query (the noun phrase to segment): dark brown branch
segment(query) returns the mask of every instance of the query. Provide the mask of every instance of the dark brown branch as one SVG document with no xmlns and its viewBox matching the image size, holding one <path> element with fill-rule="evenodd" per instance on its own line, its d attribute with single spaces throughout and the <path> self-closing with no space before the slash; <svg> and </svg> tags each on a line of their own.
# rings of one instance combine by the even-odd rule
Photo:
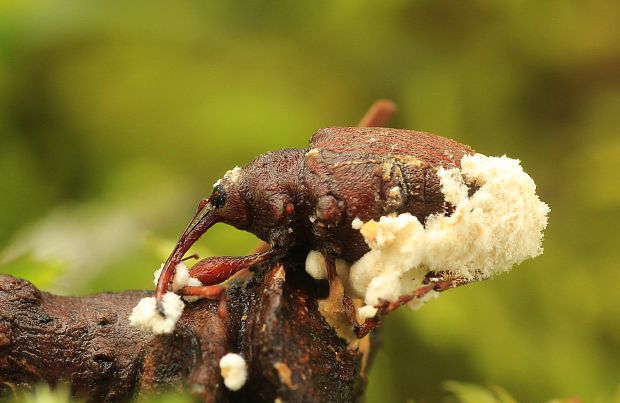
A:
<svg viewBox="0 0 620 403">
<path fill-rule="evenodd" d="M 326 287 L 310 280 L 303 271 L 287 262 L 287 270 L 280 266 L 269 269 L 249 280 L 233 282 L 227 293 L 227 318 L 218 316 L 218 302 L 202 300 L 187 306 L 173 335 L 156 336 L 131 326 L 127 318 L 139 299 L 153 293 L 144 291 L 99 294 L 81 297 L 62 297 L 39 291 L 27 281 L 4 275 L 0 277 L 0 398 L 10 395 L 18 388 L 44 382 L 54 385 L 60 382 L 70 383 L 74 394 L 87 397 L 92 401 L 125 401 L 151 392 L 163 387 L 186 388 L 203 401 L 274 401 L 277 397 L 284 401 L 352 401 L 363 392 L 362 349 L 349 347 L 348 342 L 338 337 L 318 311 L 316 297 L 325 297 Z M 245 358 L 249 368 L 247 383 L 239 392 L 231 392 L 223 384 L 219 369 L 219 359 L 228 352 L 236 352 Z"/>
</svg>

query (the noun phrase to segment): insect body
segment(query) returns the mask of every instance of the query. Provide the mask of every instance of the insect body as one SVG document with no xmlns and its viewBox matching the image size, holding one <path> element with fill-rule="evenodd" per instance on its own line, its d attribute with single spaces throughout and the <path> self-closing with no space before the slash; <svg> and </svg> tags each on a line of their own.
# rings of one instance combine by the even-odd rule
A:
<svg viewBox="0 0 620 403">
<path fill-rule="evenodd" d="M 458 167 L 464 154 L 474 154 L 472 149 L 455 141 L 427 133 L 405 130 L 372 127 L 322 128 L 314 134 L 307 149 L 286 149 L 261 155 L 246 166 L 229 171 L 214 186 L 213 194 L 201 203 L 195 216 L 180 238 L 174 250 L 166 262 L 157 286 L 156 297 L 161 311 L 161 298 L 168 288 L 177 265 L 194 242 L 215 223 L 222 222 L 252 233 L 272 246 L 265 252 L 243 257 L 221 257 L 205 259 L 195 264 L 190 273 L 207 285 L 218 284 L 242 268 L 281 257 L 295 244 L 321 251 L 326 258 L 329 277 L 336 276 L 332 264 L 337 257 L 353 262 L 369 250 L 360 232 L 352 227 L 353 220 L 359 219 L 365 222 L 385 215 L 409 212 L 422 222 L 432 213 L 449 213 L 452 206 L 445 202 L 436 169 Z"/>
</svg>

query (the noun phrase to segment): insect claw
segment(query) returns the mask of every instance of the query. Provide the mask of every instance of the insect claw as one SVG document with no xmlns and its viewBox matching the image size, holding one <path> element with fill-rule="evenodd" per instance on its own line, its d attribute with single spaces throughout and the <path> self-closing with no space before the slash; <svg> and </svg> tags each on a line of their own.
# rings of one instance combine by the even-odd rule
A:
<svg viewBox="0 0 620 403">
<path fill-rule="evenodd" d="M 356 337 L 360 339 L 368 335 L 371 331 L 380 326 L 381 322 L 381 319 L 378 313 L 376 317 L 371 318 L 367 318 L 361 325 L 354 326 L 354 330 Z"/>
<path fill-rule="evenodd" d="M 156 310 L 164 319 L 166 316 L 162 301 L 157 301 L 156 306 Z"/>
</svg>

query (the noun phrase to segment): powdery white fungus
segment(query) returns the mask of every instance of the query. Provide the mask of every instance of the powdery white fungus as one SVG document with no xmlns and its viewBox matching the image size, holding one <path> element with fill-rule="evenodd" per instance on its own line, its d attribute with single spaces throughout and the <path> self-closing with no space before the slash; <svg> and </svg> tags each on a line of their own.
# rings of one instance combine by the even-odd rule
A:
<svg viewBox="0 0 620 403">
<path fill-rule="evenodd" d="M 226 172 L 223 178 L 233 183 L 237 182 L 238 179 L 241 172 L 241 168 L 237 166 L 234 167 L 234 168 Z"/>
<path fill-rule="evenodd" d="M 408 307 L 413 310 L 417 310 L 421 308 L 423 306 L 429 301 L 435 299 L 439 297 L 440 293 L 435 291 L 431 291 L 428 293 L 420 298 L 414 299 L 407 304 Z"/>
<path fill-rule="evenodd" d="M 513 265 L 542 253 L 542 232 L 546 226 L 549 207 L 537 197 L 533 180 L 522 169 L 518 160 L 505 157 L 488 157 L 481 154 L 463 156 L 460 168 L 447 169 L 439 168 L 437 172 L 440 179 L 445 200 L 456 207 L 450 216 L 439 214 L 429 216 L 423 226 L 413 215 L 407 213 L 396 216 L 385 216 L 376 221 L 372 220 L 364 224 L 360 230 L 371 250 L 351 266 L 349 282 L 355 293 L 364 299 L 367 305 L 376 305 L 380 299 L 393 301 L 421 286 L 424 275 L 430 271 L 448 271 L 471 280 L 485 279 L 495 274 L 509 270 Z M 480 187 L 472 196 L 468 196 L 468 184 Z M 423 300 L 414 301 L 413 305 L 419 305 L 428 299 L 435 297 L 436 293 L 432 292 Z M 359 223 L 354 221 L 353 228 L 359 227 Z"/>
<path fill-rule="evenodd" d="M 142 298 L 139 302 L 133 309 L 129 319 L 132 325 L 143 329 L 151 331 L 155 334 L 165 334 L 172 333 L 178 320 L 181 316 L 184 307 L 184 303 L 178 295 L 172 292 L 167 292 L 163 297 L 162 301 L 165 313 L 164 317 L 157 311 L 155 297 L 150 297 Z"/>
<path fill-rule="evenodd" d="M 402 192 L 400 187 L 399 186 L 395 186 L 395 187 L 390 188 L 388 192 L 388 198 L 393 200 L 397 202 L 402 202 Z"/>
<path fill-rule="evenodd" d="M 172 290 L 175 292 L 186 286 L 201 286 L 202 284 L 198 279 L 190 276 L 189 271 L 187 267 L 184 262 L 180 262 L 180 263 L 176 265 L 174 279 L 173 277 Z M 163 269 L 163 263 L 154 273 L 154 284 L 156 287 L 160 276 Z M 192 302 L 202 298 L 197 296 L 184 296 L 185 301 Z"/>
<path fill-rule="evenodd" d="M 233 353 L 228 353 L 221 358 L 219 363 L 221 375 L 223 377 L 225 386 L 230 390 L 235 391 L 239 390 L 245 383 L 247 379 L 247 366 L 245 360 L 240 355 Z"/>
<path fill-rule="evenodd" d="M 306 258 L 305 263 L 305 269 L 308 274 L 315 279 L 319 280 L 327 278 L 327 273 L 325 260 L 323 256 L 319 251 L 314 250 L 309 252 Z"/>
<path fill-rule="evenodd" d="M 223 178 L 218 179 L 213 185 L 214 188 L 219 185 L 220 185 L 223 179 L 225 179 L 231 182 L 231 183 L 235 183 L 238 179 L 241 172 L 241 168 L 237 166 L 236 165 L 233 169 L 229 170 L 224 174 Z"/>
<path fill-rule="evenodd" d="M 305 153 L 306 158 L 307 157 L 314 157 L 318 156 L 320 152 L 319 149 L 315 148 L 314 148 Z"/>
<path fill-rule="evenodd" d="M 362 322 L 366 319 L 375 317 L 378 311 L 376 307 L 368 305 L 365 305 L 359 308 L 358 309 L 358 317 Z"/>
<path fill-rule="evenodd" d="M 308 253 L 305 263 L 305 269 L 307 273 L 315 279 L 320 280 L 327 279 L 327 270 L 325 258 L 321 252 L 317 250 L 313 250 Z M 347 280 L 349 276 L 349 269 L 350 265 L 344 260 L 340 259 L 336 259 L 335 263 L 336 269 L 336 273 L 343 282 L 346 291 L 348 287 Z"/>
</svg>

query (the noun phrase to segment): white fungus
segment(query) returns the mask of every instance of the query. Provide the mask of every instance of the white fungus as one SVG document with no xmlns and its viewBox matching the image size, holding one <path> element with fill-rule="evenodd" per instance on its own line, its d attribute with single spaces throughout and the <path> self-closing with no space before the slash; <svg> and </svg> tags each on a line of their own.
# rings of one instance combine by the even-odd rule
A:
<svg viewBox="0 0 620 403">
<path fill-rule="evenodd" d="M 366 319 L 375 317 L 378 311 L 378 310 L 375 306 L 365 305 L 357 309 L 358 314 L 358 318 L 362 321 Z"/>
<path fill-rule="evenodd" d="M 156 302 L 154 297 L 148 297 L 142 298 L 139 302 L 133 309 L 129 318 L 131 325 L 150 331 L 155 334 L 167 334 L 172 333 L 178 320 L 181 316 L 184 307 L 184 303 L 178 295 L 172 292 L 167 292 L 163 297 L 162 302 L 165 313 L 165 317 L 156 310 Z"/>
<path fill-rule="evenodd" d="M 314 148 L 305 153 L 306 158 L 307 157 L 315 157 L 319 155 L 320 153 L 319 149 L 315 148 Z"/>
<path fill-rule="evenodd" d="M 309 252 L 306 258 L 305 263 L 305 269 L 308 274 L 315 279 L 318 280 L 327 279 L 327 273 L 325 260 L 322 254 L 318 250 L 314 250 Z"/>
<path fill-rule="evenodd" d="M 172 288 L 173 292 L 168 292 L 163 296 L 162 303 L 164 308 L 165 316 L 161 315 L 156 308 L 156 302 L 154 297 L 150 297 L 142 298 L 134 308 L 129 318 L 132 325 L 151 331 L 155 334 L 165 334 L 170 333 L 174 330 L 176 323 L 180 317 L 184 308 L 184 304 L 180 296 L 174 293 L 175 292 L 186 286 L 201 286 L 202 284 L 197 278 L 190 277 L 188 267 L 182 262 L 175 267 L 175 274 L 173 278 Z M 163 269 L 163 264 L 154 273 L 154 284 L 157 285 L 160 276 Z M 200 298 L 195 296 L 185 296 L 182 298 L 189 302 L 192 302 Z"/>
<path fill-rule="evenodd" d="M 237 391 L 244 385 L 247 379 L 247 366 L 244 358 L 237 354 L 233 353 L 228 353 L 221 358 L 219 363 L 221 375 L 223 377 L 225 386 L 232 391 Z"/>
<path fill-rule="evenodd" d="M 239 178 L 241 172 L 241 168 L 237 166 L 234 167 L 234 168 L 230 170 L 225 173 L 223 178 L 226 179 L 232 183 L 236 183 Z"/>
<path fill-rule="evenodd" d="M 175 292 L 186 286 L 200 286 L 203 284 L 196 278 L 190 277 L 188 269 L 184 262 L 181 262 L 175 266 L 175 273 L 173 278 L 172 289 Z M 156 287 L 160 276 L 163 269 L 163 263 L 154 273 L 154 284 Z M 182 298 L 189 302 L 196 301 L 202 297 L 196 296 L 185 296 Z"/>
<path fill-rule="evenodd" d="M 352 222 L 352 228 L 357 230 L 361 229 L 364 224 L 362 220 L 358 218 L 355 218 Z"/>
<path fill-rule="evenodd" d="M 305 270 L 310 276 L 317 280 L 323 280 L 328 278 L 325 258 L 321 252 L 317 250 L 313 250 L 308 253 L 305 263 Z M 342 259 L 335 259 L 336 273 L 343 283 L 346 292 L 349 294 L 349 285 L 347 281 L 349 274 L 349 263 Z"/>
<path fill-rule="evenodd" d="M 353 228 L 359 228 L 371 250 L 351 266 L 349 282 L 355 294 L 363 299 L 367 305 L 374 306 L 381 299 L 392 301 L 411 292 L 422 285 L 424 275 L 430 271 L 447 271 L 471 280 L 485 279 L 495 274 L 509 270 L 513 265 L 542 253 L 541 241 L 547 222 L 548 206 L 537 197 L 533 180 L 522 169 L 518 160 L 505 157 L 488 157 L 481 154 L 463 156 L 460 168 L 438 169 L 437 174 L 440 179 L 445 200 L 455 207 L 451 215 L 437 214 L 429 216 L 423 226 L 416 217 L 408 213 L 395 216 L 383 216 L 378 221 L 371 220 L 361 226 L 357 219 L 353 224 Z M 432 292 L 423 299 L 415 301 L 411 305 L 418 306 L 428 299 L 436 297 L 437 293 Z M 472 196 L 468 196 L 468 184 L 479 187 Z"/>
</svg>

